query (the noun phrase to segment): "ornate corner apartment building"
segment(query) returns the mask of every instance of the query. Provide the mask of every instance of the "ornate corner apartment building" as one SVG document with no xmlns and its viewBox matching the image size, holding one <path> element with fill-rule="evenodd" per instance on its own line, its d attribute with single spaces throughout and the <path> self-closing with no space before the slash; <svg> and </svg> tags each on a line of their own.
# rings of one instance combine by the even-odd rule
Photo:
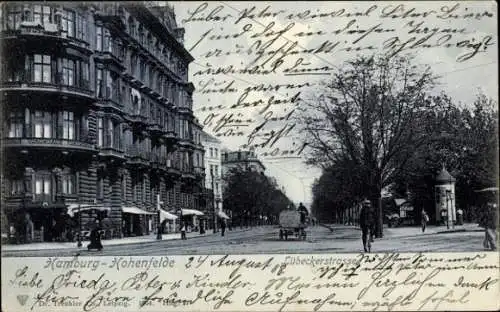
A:
<svg viewBox="0 0 500 312">
<path fill-rule="evenodd" d="M 193 84 L 188 81 L 188 65 L 194 59 L 183 45 L 184 29 L 177 26 L 172 6 L 153 7 L 140 2 L 47 2 L 39 3 L 3 2 L 1 6 L 0 42 L 2 49 L 0 96 L 2 115 L 2 221 L 20 232 L 31 226 L 33 239 L 40 241 L 65 240 L 74 232 L 75 222 L 83 222 L 83 228 L 98 219 L 105 225 L 107 237 L 115 237 L 148 234 L 156 228 L 157 194 L 163 203 L 162 209 L 174 211 L 184 208 L 199 209 L 204 177 L 204 152 L 200 137 L 201 127 L 194 118 L 192 110 Z M 81 221 L 75 221 L 77 214 Z"/>
</svg>

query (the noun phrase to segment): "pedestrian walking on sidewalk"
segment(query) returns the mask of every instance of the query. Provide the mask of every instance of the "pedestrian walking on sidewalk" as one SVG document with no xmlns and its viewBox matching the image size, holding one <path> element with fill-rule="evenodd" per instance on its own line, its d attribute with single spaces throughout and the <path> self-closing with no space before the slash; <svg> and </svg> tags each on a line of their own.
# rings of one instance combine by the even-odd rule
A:
<svg viewBox="0 0 500 312">
<path fill-rule="evenodd" d="M 485 237 L 483 243 L 484 248 L 493 251 L 497 250 L 497 230 L 496 232 L 497 226 L 498 216 L 497 205 L 493 203 L 488 203 L 486 206 L 486 210 L 482 217 L 480 221 L 480 226 L 484 227 L 485 231 Z"/>
<path fill-rule="evenodd" d="M 221 236 L 224 236 L 225 234 L 226 225 L 226 221 L 223 219 L 221 219 L 221 225 L 220 223 L 221 229 Z"/>
<path fill-rule="evenodd" d="M 371 242 L 373 242 L 374 226 L 374 220 L 373 211 L 371 203 L 368 199 L 365 199 L 362 204 L 362 206 L 359 215 L 359 222 L 362 232 L 362 240 L 365 253 L 371 251 Z"/>
<path fill-rule="evenodd" d="M 186 226 L 183 222 L 181 225 L 180 232 L 181 230 L 181 238 L 182 240 L 186 240 L 187 239 L 186 234 Z"/>
<path fill-rule="evenodd" d="M 90 242 L 88 246 L 87 247 L 89 251 L 95 249 L 99 251 L 103 250 L 103 246 L 101 240 L 101 236 L 100 229 L 101 231 L 100 222 L 96 220 L 96 223 L 90 234 Z"/>
<path fill-rule="evenodd" d="M 422 232 L 425 232 L 427 222 L 429 222 L 429 217 L 424 209 L 422 209 L 421 218 Z"/>
</svg>

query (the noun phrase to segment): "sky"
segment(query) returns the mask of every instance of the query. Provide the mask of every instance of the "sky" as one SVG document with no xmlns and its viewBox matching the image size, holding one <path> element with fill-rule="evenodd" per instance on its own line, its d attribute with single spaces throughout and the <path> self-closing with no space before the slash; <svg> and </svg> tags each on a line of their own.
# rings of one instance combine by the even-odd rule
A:
<svg viewBox="0 0 500 312">
<path fill-rule="evenodd" d="M 418 65 L 428 65 L 441 77 L 437 92 L 443 90 L 457 102 L 470 106 L 479 90 L 498 102 L 498 42 L 496 6 L 495 2 L 311 2 L 210 2 L 169 2 L 174 8 L 178 26 L 185 28 L 184 44 L 195 59 L 189 66 L 189 79 L 195 86 L 193 108 L 195 115 L 204 126 L 204 130 L 218 137 L 228 149 L 243 150 L 253 144 L 261 144 L 255 150 L 266 166 L 267 175 L 274 176 L 293 202 L 312 202 L 311 185 L 321 174 L 320 170 L 303 164 L 307 148 L 296 158 L 287 157 L 294 154 L 285 150 L 298 152 L 302 147 L 300 128 L 291 121 L 299 101 L 311 101 L 318 92 L 317 83 L 327 81 L 332 73 L 341 68 L 344 62 L 357 56 L 378 53 L 412 53 Z M 207 92 L 225 88 L 226 92 Z M 255 66 L 259 71 L 250 72 Z M 288 84 L 296 87 L 285 88 Z"/>
</svg>

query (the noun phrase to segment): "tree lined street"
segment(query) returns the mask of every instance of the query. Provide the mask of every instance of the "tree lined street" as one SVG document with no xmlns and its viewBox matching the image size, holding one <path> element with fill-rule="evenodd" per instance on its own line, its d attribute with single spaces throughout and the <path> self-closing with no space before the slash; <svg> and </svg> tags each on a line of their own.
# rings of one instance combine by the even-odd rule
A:
<svg viewBox="0 0 500 312">
<path fill-rule="evenodd" d="M 484 196 L 475 191 L 497 185 L 498 172 L 498 153 L 497 103 L 480 92 L 473 103 L 461 103 L 459 99 L 452 99 L 440 86 L 441 77 L 433 73 L 431 67 L 417 64 L 412 57 L 387 57 L 383 55 L 361 57 L 345 62 L 330 79 L 324 81 L 315 99 L 305 103 L 298 121 L 303 127 L 309 150 L 306 157 L 309 164 L 322 169 L 322 175 L 313 185 L 313 196 L 312 211 L 322 222 L 344 222 L 347 210 L 355 207 L 366 198 L 371 201 L 375 214 L 375 231 L 377 237 L 382 237 L 384 220 L 391 212 L 399 215 L 400 211 L 386 211 L 383 202 L 383 197 L 404 199 L 413 207 L 412 224 L 419 224 L 422 210 L 429 212 L 431 224 L 438 224 L 436 185 L 436 178 L 440 169 L 448 168 L 456 182 L 450 202 L 459 209 L 466 212 L 465 219 L 471 222 L 478 222 L 486 216 Z M 349 220 L 350 225 L 358 220 Z"/>
<path fill-rule="evenodd" d="M 9 251 L 8 246 L 4 246 L 2 252 L 4 256 L 73 256 L 77 254 L 84 256 L 116 256 L 125 254 L 129 256 L 148 255 L 193 255 L 216 254 L 287 254 L 300 253 L 304 254 L 339 253 L 355 253 L 362 252 L 361 233 L 359 227 L 332 225 L 333 231 L 323 226 L 308 227 L 307 232 L 307 239 L 303 241 L 294 239 L 287 241 L 279 240 L 278 235 L 279 228 L 272 226 L 265 226 L 228 231 L 226 236 L 214 235 L 209 235 L 183 240 L 175 240 L 155 241 L 153 237 L 147 242 L 123 245 L 106 245 L 106 241 L 103 242 L 105 249 L 100 252 L 89 252 L 85 249 L 72 248 L 49 250 L 35 250 Z M 448 252 L 483 251 L 482 242 L 485 234 L 475 225 L 467 225 L 467 231 L 443 233 L 437 233 L 437 228 L 429 228 L 425 234 L 421 234 L 419 227 L 412 227 L 392 229 L 386 228 L 384 238 L 375 240 L 371 252 Z"/>
</svg>

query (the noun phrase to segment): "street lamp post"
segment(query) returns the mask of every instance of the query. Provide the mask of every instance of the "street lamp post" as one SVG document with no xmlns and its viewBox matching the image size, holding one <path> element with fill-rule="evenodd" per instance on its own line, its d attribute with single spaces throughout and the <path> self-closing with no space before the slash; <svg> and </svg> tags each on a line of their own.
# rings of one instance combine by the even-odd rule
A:
<svg viewBox="0 0 500 312">
<path fill-rule="evenodd" d="M 82 247 L 82 241 L 81 237 L 82 233 L 82 224 L 81 209 L 81 205 L 79 202 L 78 206 L 79 222 L 79 226 L 78 241 L 77 246 L 78 248 Z"/>
<path fill-rule="evenodd" d="M 157 240 L 162 240 L 161 225 L 161 216 L 160 209 L 162 203 L 164 203 L 160 201 L 160 194 L 157 194 L 157 215 L 158 219 L 157 234 Z"/>
</svg>

